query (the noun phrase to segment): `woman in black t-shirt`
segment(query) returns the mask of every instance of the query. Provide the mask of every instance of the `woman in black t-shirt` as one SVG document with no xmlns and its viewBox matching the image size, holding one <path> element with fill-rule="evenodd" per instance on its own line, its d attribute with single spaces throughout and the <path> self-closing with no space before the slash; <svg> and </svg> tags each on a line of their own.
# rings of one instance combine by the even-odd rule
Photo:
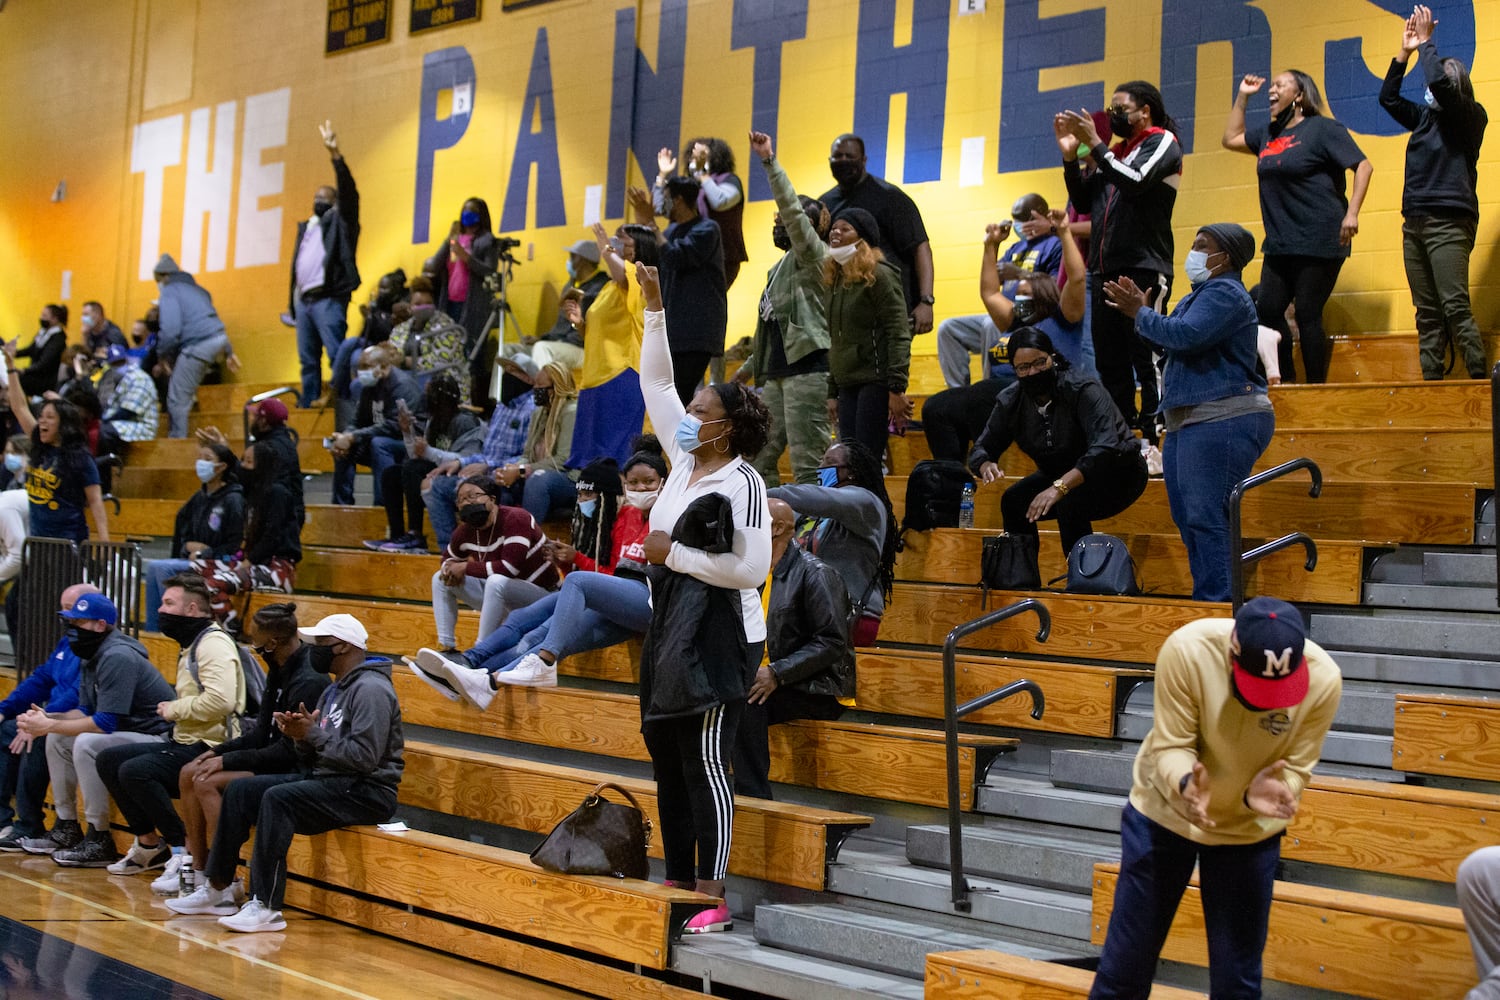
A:
<svg viewBox="0 0 1500 1000">
<path fill-rule="evenodd" d="M 1283 382 L 1296 382 L 1291 333 L 1284 312 L 1294 302 L 1307 382 L 1326 382 L 1329 353 L 1321 316 L 1359 227 L 1359 213 L 1374 169 L 1344 126 L 1326 115 L 1318 87 L 1308 74 L 1291 69 L 1276 76 L 1269 87 L 1272 120 L 1269 126 L 1246 129 L 1245 110 L 1250 95 L 1260 91 L 1266 80 L 1251 74 L 1243 77 L 1223 135 L 1223 147 L 1257 156 L 1261 210 L 1266 233 L 1260 295 L 1257 306 L 1260 323 L 1281 332 L 1280 365 Z M 1353 189 L 1346 195 L 1346 171 L 1354 171 Z"/>
<path fill-rule="evenodd" d="M 76 407 L 60 399 L 47 399 L 33 416 L 14 365 L 14 342 L 4 346 L 9 376 L 7 388 L 10 407 L 21 430 L 31 435 L 31 446 L 24 478 L 29 500 L 29 532 L 31 536 L 86 541 L 90 535 L 87 515 L 92 514 L 99 541 L 109 541 L 107 522 L 98 470 L 88 449 L 82 414 Z"/>
</svg>

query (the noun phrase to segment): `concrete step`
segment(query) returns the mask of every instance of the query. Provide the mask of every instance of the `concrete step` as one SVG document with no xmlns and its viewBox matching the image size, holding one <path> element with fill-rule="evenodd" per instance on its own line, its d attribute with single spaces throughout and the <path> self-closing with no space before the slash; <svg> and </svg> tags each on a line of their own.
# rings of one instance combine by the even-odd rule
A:
<svg viewBox="0 0 1500 1000">
<path fill-rule="evenodd" d="M 1048 781 L 992 773 L 978 791 L 976 810 L 987 815 L 1119 834 L 1121 813 L 1127 796 L 1122 793 L 1092 792 L 1058 787 Z"/>
<path fill-rule="evenodd" d="M 1330 650 L 1341 670 L 1347 685 L 1352 682 L 1366 682 L 1407 687 L 1431 687 L 1485 690 L 1500 688 L 1500 663 L 1490 659 L 1467 659 L 1408 655 L 1375 651 L 1369 652 L 1339 649 Z"/>
<path fill-rule="evenodd" d="M 1363 588 L 1362 603 L 1366 605 L 1400 609 L 1404 608 L 1455 611 L 1493 612 L 1500 609 L 1494 582 L 1486 586 L 1468 586 L 1452 584 L 1427 584 L 1423 585 L 1366 583 Z"/>
<path fill-rule="evenodd" d="M 1384 705 L 1385 732 L 1358 732 L 1337 728 L 1330 731 L 1325 738 L 1320 758 L 1325 762 L 1372 767 L 1388 767 L 1391 761 L 1392 745 L 1391 729 L 1394 721 L 1394 693 L 1385 696 Z M 1117 735 L 1124 739 L 1143 740 L 1152 728 L 1152 717 L 1149 713 L 1127 712 L 1120 715 L 1117 724 Z M 1371 695 L 1370 700 L 1379 701 L 1377 695 Z"/>
<path fill-rule="evenodd" d="M 1493 591 L 1496 583 L 1496 557 L 1494 551 L 1471 550 L 1442 550 L 1425 552 L 1422 565 L 1424 581 L 1434 584 L 1453 584 L 1486 587 Z"/>
<path fill-rule="evenodd" d="M 920 980 L 924 976 L 926 954 L 937 951 L 989 949 L 1043 961 L 1084 961 L 1089 955 L 1077 949 L 1041 947 L 997 938 L 978 925 L 979 933 L 966 932 L 908 917 L 870 912 L 851 906 L 821 904 L 785 905 L 760 905 L 755 911 L 754 938 L 763 946 L 820 958 L 827 958 L 879 972 Z"/>
<path fill-rule="evenodd" d="M 1394 720 L 1394 692 L 1380 685 L 1351 680 L 1346 676 L 1340 703 L 1334 722 L 1335 732 L 1391 734 Z M 1117 727 L 1117 735 L 1125 739 L 1142 740 L 1149 729 L 1154 705 L 1154 683 L 1148 682 L 1136 687 L 1129 696 Z M 1140 727 L 1140 718 L 1145 718 L 1145 728 Z"/>
<path fill-rule="evenodd" d="M 1079 947 L 1089 951 L 1091 901 L 1087 896 L 1024 885 L 970 878 L 972 909 L 968 916 L 974 920 L 1006 927 L 1005 938 L 1049 946 Z M 830 871 L 829 890 L 857 899 L 869 899 L 938 913 L 953 914 L 949 872 L 918 867 L 902 860 L 895 863 L 885 854 L 866 855 L 845 849 Z"/>
<path fill-rule="evenodd" d="M 1417 656 L 1483 659 L 1494 656 L 1495 650 L 1500 649 L 1500 615 L 1431 611 L 1423 615 L 1405 609 L 1368 613 L 1344 612 L 1313 612 L 1308 623 L 1310 636 L 1328 651 L 1349 650 Z"/>
<path fill-rule="evenodd" d="M 921 981 L 865 969 L 826 958 L 813 958 L 758 943 L 751 927 L 739 920 L 732 932 L 719 934 L 685 935 L 674 945 L 672 968 L 678 973 L 700 979 L 707 995 L 716 984 L 749 991 L 753 994 L 797 1000 L 813 996 L 825 1000 L 922 1000 L 925 991 Z"/>
<path fill-rule="evenodd" d="M 1091 892 L 1095 863 L 1119 861 L 1120 849 L 1118 834 L 1015 820 L 991 820 L 982 825 L 967 826 L 963 829 L 964 869 L 968 874 L 1083 894 Z M 913 863 L 947 870 L 950 866 L 948 827 L 935 825 L 908 827 L 907 856 Z"/>
</svg>

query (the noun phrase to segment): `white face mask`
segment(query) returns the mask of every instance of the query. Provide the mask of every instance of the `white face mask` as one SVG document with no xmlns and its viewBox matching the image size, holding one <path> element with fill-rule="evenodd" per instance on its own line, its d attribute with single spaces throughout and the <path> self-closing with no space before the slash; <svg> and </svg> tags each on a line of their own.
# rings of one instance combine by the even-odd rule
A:
<svg viewBox="0 0 1500 1000">
<path fill-rule="evenodd" d="M 647 512 L 653 507 L 659 496 L 659 491 L 636 491 L 626 490 L 624 494 L 625 501 L 628 505 Z"/>
<path fill-rule="evenodd" d="M 1212 273 L 1208 262 L 1210 255 L 1205 252 L 1196 250 L 1188 252 L 1184 266 L 1184 270 L 1192 285 L 1196 286 L 1210 279 Z"/>
<path fill-rule="evenodd" d="M 851 244 L 847 244 L 837 247 L 830 247 L 830 254 L 837 264 L 842 266 L 847 264 L 857 252 L 863 241 L 861 240 Z"/>
</svg>

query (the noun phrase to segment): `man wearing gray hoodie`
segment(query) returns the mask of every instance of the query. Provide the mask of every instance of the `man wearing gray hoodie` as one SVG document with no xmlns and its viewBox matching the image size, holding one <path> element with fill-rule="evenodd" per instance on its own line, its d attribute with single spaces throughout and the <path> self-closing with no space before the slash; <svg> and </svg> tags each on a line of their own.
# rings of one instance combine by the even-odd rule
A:
<svg viewBox="0 0 1500 1000">
<path fill-rule="evenodd" d="M 219 923 L 231 930 L 249 933 L 285 930 L 281 912 L 286 882 L 286 855 L 295 834 L 313 835 L 346 826 L 384 822 L 394 814 L 404 761 L 401 711 L 391 679 L 390 660 L 366 657 L 367 631 L 353 616 L 335 613 L 298 633 L 309 647 L 312 667 L 333 677 L 314 709 L 274 714 L 273 723 L 295 743 L 300 765 L 297 773 L 243 778 L 228 784 L 206 871 L 207 883 L 185 898 L 167 900 L 168 907 L 178 914 L 222 915 Z M 240 851 L 254 826 L 256 833 L 250 868 L 252 896 L 236 913 L 234 877 Z"/>
<path fill-rule="evenodd" d="M 171 255 L 163 253 L 154 267 L 154 277 L 158 285 L 159 333 L 157 344 L 158 356 L 171 368 L 166 404 L 169 415 L 169 438 L 186 438 L 188 421 L 198 388 L 213 365 L 222 357 L 233 359 L 234 355 L 225 327 L 215 310 L 210 294 L 195 282 L 191 274 L 181 270 Z"/>
</svg>

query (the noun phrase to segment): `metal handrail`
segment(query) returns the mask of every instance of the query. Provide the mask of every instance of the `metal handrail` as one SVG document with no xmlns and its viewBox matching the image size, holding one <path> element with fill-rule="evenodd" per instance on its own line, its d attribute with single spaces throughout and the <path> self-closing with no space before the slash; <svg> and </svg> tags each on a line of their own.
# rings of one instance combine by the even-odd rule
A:
<svg viewBox="0 0 1500 1000">
<path fill-rule="evenodd" d="M 1491 377 L 1492 442 L 1493 456 L 1493 467 L 1496 489 L 1491 502 L 1493 510 L 1500 505 L 1500 362 L 1492 368 Z M 1500 515 L 1497 515 L 1497 526 L 1495 542 L 1496 548 L 1496 565 L 1497 569 L 1496 590 L 1497 606 L 1500 606 Z"/>
<path fill-rule="evenodd" d="M 1035 612 L 1040 622 L 1036 637 L 1038 642 L 1046 642 L 1050 634 L 1051 620 L 1047 608 L 1034 599 L 1028 598 L 961 624 L 950 631 L 943 646 L 943 670 L 950 869 L 953 907 L 960 912 L 970 912 L 969 887 L 963 872 L 962 840 L 958 762 L 958 720 L 964 716 L 1023 691 L 1032 695 L 1032 719 L 1040 719 L 1045 709 L 1045 699 L 1039 686 L 1029 679 L 1018 680 L 959 705 L 956 690 L 956 650 L 958 642 L 964 637 L 1022 613 Z"/>
<path fill-rule="evenodd" d="M 1229 497 L 1230 517 L 1230 562 L 1232 611 L 1237 612 L 1244 602 L 1244 577 L 1245 567 L 1274 552 L 1293 544 L 1303 544 L 1308 550 L 1307 570 L 1312 571 L 1316 565 L 1316 546 L 1312 539 L 1303 533 L 1293 533 L 1261 546 L 1249 553 L 1242 552 L 1244 543 L 1241 524 L 1241 503 L 1245 494 L 1250 490 L 1301 469 L 1308 469 L 1311 480 L 1308 496 L 1315 498 L 1320 497 L 1322 486 L 1321 469 L 1309 458 L 1301 457 L 1252 476 L 1239 483 L 1232 489 Z"/>
<path fill-rule="evenodd" d="M 247 444 L 250 440 L 251 422 L 251 409 L 262 401 L 282 395 L 299 393 L 299 388 L 291 386 L 283 386 L 252 395 L 242 411 L 243 439 Z"/>
</svg>

